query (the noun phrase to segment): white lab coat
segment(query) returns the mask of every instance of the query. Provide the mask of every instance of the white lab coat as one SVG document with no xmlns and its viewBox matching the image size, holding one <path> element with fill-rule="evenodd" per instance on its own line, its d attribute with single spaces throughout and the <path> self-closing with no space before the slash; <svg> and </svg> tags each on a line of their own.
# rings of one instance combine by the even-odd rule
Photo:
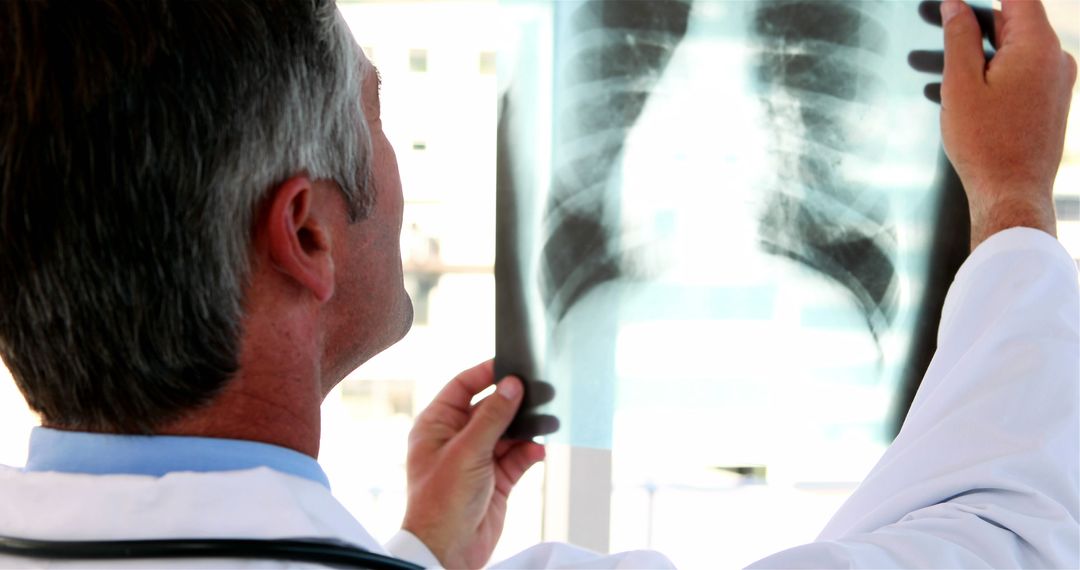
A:
<svg viewBox="0 0 1080 570">
<path fill-rule="evenodd" d="M 755 568 L 884 567 L 1080 567 L 1080 414 L 1080 295 L 1075 264 L 1056 241 L 1036 230 L 1015 229 L 997 234 L 979 247 L 961 269 L 946 301 L 936 355 L 899 437 L 814 543 L 786 550 L 756 563 Z M 427 549 L 408 533 L 397 534 L 384 549 L 320 484 L 265 468 L 221 473 L 174 473 L 160 478 L 128 475 L 97 476 L 0 470 L 0 534 L 54 540 L 128 539 L 174 537 L 231 537 L 262 538 L 331 537 L 428 565 L 438 564 Z M 645 550 L 606 556 L 562 544 L 541 544 L 494 566 L 501 568 L 651 568 L 671 566 L 663 555 Z M 280 567 L 288 564 L 271 561 L 206 560 L 208 567 Z M 175 561 L 123 561 L 140 566 L 193 567 L 195 560 Z M 44 562 L 0 557 L 0 567 L 45 567 Z M 117 567 L 118 561 L 106 561 L 96 567 Z M 48 567 L 65 567 L 69 563 L 50 562 Z"/>
</svg>

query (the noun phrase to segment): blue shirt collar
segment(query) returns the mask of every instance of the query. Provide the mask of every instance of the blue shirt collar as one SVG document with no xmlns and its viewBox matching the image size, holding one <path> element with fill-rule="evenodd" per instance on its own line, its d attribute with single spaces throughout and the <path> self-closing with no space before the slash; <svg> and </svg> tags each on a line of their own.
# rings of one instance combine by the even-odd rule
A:
<svg viewBox="0 0 1080 570">
<path fill-rule="evenodd" d="M 66 431 L 37 427 L 31 432 L 28 459 L 24 470 L 33 472 L 50 471 L 87 474 L 133 474 L 159 477 L 172 472 L 208 472 L 242 470 L 260 467 L 267 467 L 280 472 L 309 479 L 329 488 L 328 478 L 316 460 L 300 452 L 274 445 L 252 441 L 184 436 L 161 436 L 121 435 Z"/>
</svg>

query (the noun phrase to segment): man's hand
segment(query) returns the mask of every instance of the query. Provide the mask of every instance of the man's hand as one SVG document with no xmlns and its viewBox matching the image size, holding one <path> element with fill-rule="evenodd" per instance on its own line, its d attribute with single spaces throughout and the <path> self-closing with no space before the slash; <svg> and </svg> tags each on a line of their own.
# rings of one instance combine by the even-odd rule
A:
<svg viewBox="0 0 1080 570">
<path fill-rule="evenodd" d="M 1034 227 L 1056 236 L 1056 222 L 1052 194 L 1053 184 L 1061 157 L 1072 86 L 1076 78 L 1076 62 L 1063 51 L 1039 0 L 1003 0 L 1001 13 L 996 15 L 997 53 L 988 64 L 985 59 L 980 28 L 970 7 L 959 0 L 946 0 L 941 7 L 945 36 L 945 68 L 941 91 L 942 103 L 941 125 L 945 151 L 960 177 L 969 198 L 972 225 L 971 240 L 972 248 L 994 233 L 1015 226 Z"/>
<path fill-rule="evenodd" d="M 544 458 L 544 447 L 529 441 L 500 440 L 501 435 L 510 423 L 522 399 L 522 384 L 517 378 L 508 377 L 499 382 L 496 392 L 474 406 L 470 405 L 472 398 L 493 383 L 493 364 L 489 361 L 460 374 L 450 382 L 418 417 L 410 434 L 407 464 L 408 502 L 402 527 L 417 536 L 447 568 L 478 568 L 487 562 L 502 531 L 508 496 L 513 486 L 530 467 Z"/>
</svg>

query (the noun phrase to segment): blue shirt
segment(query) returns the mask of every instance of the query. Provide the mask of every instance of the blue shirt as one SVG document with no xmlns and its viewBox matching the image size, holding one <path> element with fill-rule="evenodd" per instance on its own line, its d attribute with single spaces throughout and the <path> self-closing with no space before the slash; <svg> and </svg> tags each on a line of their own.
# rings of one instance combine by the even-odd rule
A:
<svg viewBox="0 0 1080 570">
<path fill-rule="evenodd" d="M 271 444 L 242 440 L 181 436 L 118 435 L 67 431 L 36 427 L 31 432 L 28 459 L 24 470 L 34 472 L 48 471 L 87 474 L 123 474 L 146 475 L 159 477 L 172 472 L 211 472 L 241 470 L 263 467 L 315 481 L 329 488 L 328 478 L 316 460 L 299 452 Z"/>
</svg>

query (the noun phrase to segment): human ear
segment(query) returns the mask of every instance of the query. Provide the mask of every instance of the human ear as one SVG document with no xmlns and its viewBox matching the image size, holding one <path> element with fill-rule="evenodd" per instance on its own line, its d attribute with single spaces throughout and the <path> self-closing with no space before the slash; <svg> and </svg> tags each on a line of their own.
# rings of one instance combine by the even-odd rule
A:
<svg viewBox="0 0 1080 570">
<path fill-rule="evenodd" d="M 272 190 L 267 210 L 267 217 L 263 220 L 269 256 L 275 268 L 309 291 L 321 302 L 329 300 L 334 291 L 334 267 L 331 251 L 332 244 L 330 222 L 319 215 L 319 209 L 311 207 L 315 196 L 312 180 L 303 175 L 290 178 Z"/>
</svg>

